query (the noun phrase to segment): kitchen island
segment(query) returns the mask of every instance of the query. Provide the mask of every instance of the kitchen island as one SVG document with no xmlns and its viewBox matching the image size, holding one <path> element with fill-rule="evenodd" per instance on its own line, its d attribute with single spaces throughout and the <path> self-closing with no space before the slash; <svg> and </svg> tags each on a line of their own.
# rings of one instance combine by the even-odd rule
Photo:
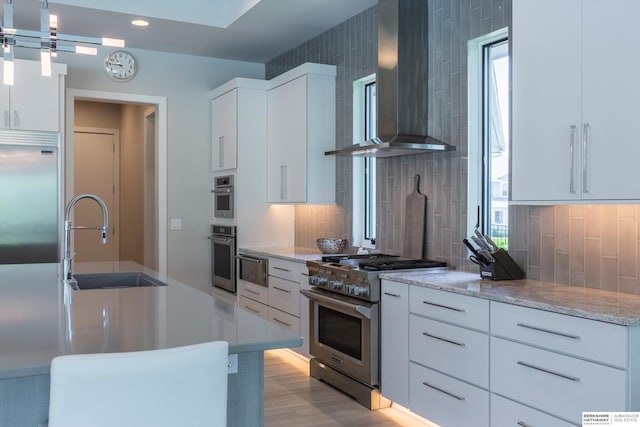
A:
<svg viewBox="0 0 640 427">
<path fill-rule="evenodd" d="M 263 350 L 300 346 L 302 338 L 220 300 L 177 281 L 156 274 L 133 262 L 77 264 L 75 273 L 141 271 L 160 280 L 169 286 L 73 291 L 59 282 L 59 264 L 0 265 L 0 427 L 32 427 L 47 420 L 48 414 L 50 362 L 55 356 L 66 354 L 135 351 L 159 349 L 219 340 L 228 341 L 230 355 L 237 355 L 237 373 L 229 374 L 228 409 L 228 425 L 258 426 L 263 424 L 263 410 L 264 377 Z M 100 391 L 96 390 L 98 400 Z"/>
</svg>

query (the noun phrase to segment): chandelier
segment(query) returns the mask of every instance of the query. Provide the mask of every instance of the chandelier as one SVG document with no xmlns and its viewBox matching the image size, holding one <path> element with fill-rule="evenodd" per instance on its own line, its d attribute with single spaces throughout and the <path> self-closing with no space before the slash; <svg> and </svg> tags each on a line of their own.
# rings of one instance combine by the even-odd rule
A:
<svg viewBox="0 0 640 427">
<path fill-rule="evenodd" d="M 58 52 L 69 52 L 81 54 L 96 55 L 98 49 L 94 46 L 103 46 L 124 47 L 124 40 L 108 38 L 102 38 L 73 35 L 58 33 L 57 24 L 57 16 L 49 13 L 48 0 L 42 0 L 42 6 L 40 10 L 40 31 L 18 29 L 14 27 L 13 18 L 13 0 L 4 0 L 3 11 L 4 21 L 0 27 L 0 41 L 2 45 L 4 62 L 3 69 L 3 84 L 12 85 L 14 81 L 14 48 L 25 48 L 36 49 L 40 51 L 41 70 L 43 76 L 51 76 L 51 58 L 56 57 Z"/>
</svg>

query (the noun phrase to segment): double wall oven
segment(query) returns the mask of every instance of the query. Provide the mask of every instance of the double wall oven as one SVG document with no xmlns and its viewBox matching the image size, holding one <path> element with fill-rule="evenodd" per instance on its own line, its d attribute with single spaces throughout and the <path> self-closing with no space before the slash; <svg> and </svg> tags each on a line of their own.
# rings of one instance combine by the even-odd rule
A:
<svg viewBox="0 0 640 427">
<path fill-rule="evenodd" d="M 380 395 L 379 388 L 380 362 L 380 310 L 379 305 L 381 288 L 379 276 L 380 271 L 403 269 L 445 267 L 446 263 L 435 261 L 406 259 L 391 255 L 375 254 L 373 255 L 346 255 L 326 256 L 320 261 L 307 261 L 310 289 L 301 291 L 309 300 L 310 326 L 309 336 L 310 354 L 315 357 L 310 361 L 310 374 L 314 377 L 326 381 L 350 395 L 365 407 L 373 410 L 389 406 L 391 402 Z"/>
</svg>

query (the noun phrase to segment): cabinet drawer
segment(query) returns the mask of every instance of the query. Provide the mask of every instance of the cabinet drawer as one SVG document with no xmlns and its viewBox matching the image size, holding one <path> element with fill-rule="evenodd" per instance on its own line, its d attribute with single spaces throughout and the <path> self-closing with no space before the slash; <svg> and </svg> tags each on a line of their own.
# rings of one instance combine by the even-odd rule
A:
<svg viewBox="0 0 640 427">
<path fill-rule="evenodd" d="M 492 391 L 551 414 L 580 424 L 582 411 L 592 410 L 626 411 L 626 371 L 613 368 L 498 338 L 491 337 L 490 342 L 491 349 L 490 378 Z"/>
<path fill-rule="evenodd" d="M 411 315 L 410 320 L 409 350 L 410 360 L 421 364 L 484 388 L 489 388 L 489 336 L 483 333 L 462 328 L 422 317 Z"/>
<path fill-rule="evenodd" d="M 439 320 L 483 331 L 488 331 L 489 327 L 489 301 L 484 299 L 428 288 L 415 286 L 411 286 L 410 291 L 410 312 L 433 318 Z"/>
<path fill-rule="evenodd" d="M 240 295 L 239 302 L 239 307 L 265 320 L 269 320 L 269 307 L 266 305 Z"/>
<path fill-rule="evenodd" d="M 555 313 L 508 304 L 491 302 L 491 315 L 492 335 L 505 337 L 586 359 L 626 368 L 627 364 L 627 327 L 572 316 Z"/>
<path fill-rule="evenodd" d="M 269 307 L 269 320 L 274 323 L 282 327 L 290 330 L 296 334 L 300 336 L 300 319 L 287 313 L 283 312 L 272 307 Z"/>
<path fill-rule="evenodd" d="M 449 427 L 468 426 L 481 427 L 489 425 L 489 392 L 410 362 L 410 410 L 443 427 Z"/>
<path fill-rule="evenodd" d="M 541 427 L 575 427 L 575 425 L 551 416 L 504 398 L 498 395 L 492 394 L 490 407 L 491 411 L 491 427 L 516 427 L 520 426 Z"/>
<path fill-rule="evenodd" d="M 292 261 L 289 261 L 277 258 L 269 258 L 268 272 L 269 276 L 273 276 L 292 281 L 299 282 L 301 273 L 307 273 L 306 264 Z"/>
<path fill-rule="evenodd" d="M 238 280 L 238 293 L 239 295 L 268 305 L 268 288 L 266 287 L 242 280 Z"/>
<path fill-rule="evenodd" d="M 271 277 L 269 281 L 269 303 L 272 307 L 298 317 L 300 316 L 300 287 L 299 282 L 292 282 L 275 277 Z"/>
</svg>

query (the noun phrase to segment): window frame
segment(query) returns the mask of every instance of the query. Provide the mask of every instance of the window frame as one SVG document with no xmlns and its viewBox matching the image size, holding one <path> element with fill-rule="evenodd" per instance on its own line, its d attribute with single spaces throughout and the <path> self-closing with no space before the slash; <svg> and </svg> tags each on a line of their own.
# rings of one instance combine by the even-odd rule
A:
<svg viewBox="0 0 640 427">
<path fill-rule="evenodd" d="M 467 236 L 474 236 L 474 230 L 478 225 L 483 233 L 490 234 L 489 230 L 491 217 L 486 199 L 488 195 L 486 191 L 488 185 L 492 184 L 486 182 L 484 171 L 488 166 L 483 142 L 486 130 L 484 123 L 485 99 L 484 95 L 485 83 L 485 57 L 484 53 L 486 47 L 506 40 L 510 44 L 508 26 L 493 32 L 468 41 L 467 57 L 468 85 L 468 147 L 467 154 L 468 166 L 467 177 L 468 181 L 467 194 Z"/>
<path fill-rule="evenodd" d="M 373 177 L 373 191 L 368 194 L 372 200 L 368 200 L 369 205 L 373 212 L 367 214 L 365 206 L 367 194 L 365 181 L 369 172 L 367 162 L 375 168 L 375 158 L 366 158 L 354 156 L 352 160 L 353 171 L 352 180 L 352 241 L 353 245 L 371 249 L 375 249 L 375 235 L 367 237 L 367 215 L 372 223 L 369 230 L 376 231 L 375 216 L 376 203 L 375 198 L 375 177 Z M 353 81 L 353 142 L 358 143 L 376 135 L 367 135 L 366 129 L 373 127 L 367 121 L 367 109 L 365 104 L 366 98 L 367 86 L 376 83 L 376 75 L 372 74 Z M 375 108 L 372 113 L 375 114 Z"/>
</svg>

